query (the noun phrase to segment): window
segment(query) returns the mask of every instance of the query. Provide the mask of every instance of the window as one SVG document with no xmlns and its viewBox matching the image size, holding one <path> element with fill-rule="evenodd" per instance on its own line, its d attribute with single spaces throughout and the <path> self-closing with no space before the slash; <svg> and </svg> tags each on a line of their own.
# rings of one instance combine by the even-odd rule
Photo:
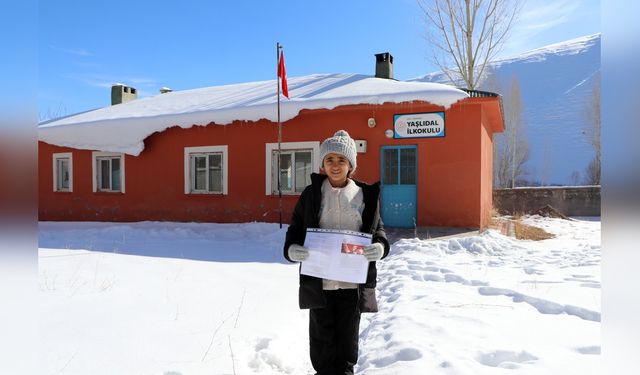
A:
<svg viewBox="0 0 640 375">
<path fill-rule="evenodd" d="M 386 147 L 382 149 L 383 164 L 382 177 L 382 185 L 416 185 L 416 156 L 417 149 L 413 146 L 401 146 L 399 147 Z"/>
<path fill-rule="evenodd" d="M 400 185 L 416 185 L 416 148 L 401 148 L 400 151 Z"/>
<path fill-rule="evenodd" d="M 57 192 L 73 192 L 72 167 L 72 153 L 53 153 L 53 190 Z"/>
<path fill-rule="evenodd" d="M 310 176 L 312 168 L 311 162 L 312 150 L 307 150 L 285 151 L 283 150 L 280 155 L 280 177 L 281 191 L 289 193 L 301 193 L 307 185 L 311 184 Z M 278 170 L 277 159 L 278 151 L 274 150 L 272 153 L 273 174 L 272 179 L 272 192 L 278 193 Z"/>
<path fill-rule="evenodd" d="M 185 187 L 185 194 L 227 194 L 228 155 L 228 146 L 219 146 L 185 147 L 184 151 Z"/>
<path fill-rule="evenodd" d="M 383 149 L 383 157 L 384 163 L 382 183 L 383 185 L 397 184 L 398 176 L 398 159 L 397 155 L 398 153 L 397 149 L 393 148 L 389 148 L 387 149 Z"/>
<path fill-rule="evenodd" d="M 266 195 L 278 194 L 278 175 L 280 178 L 280 186 L 283 194 L 299 194 L 303 191 L 305 187 L 311 183 L 310 174 L 319 170 L 319 142 L 289 142 L 282 143 L 278 167 L 278 143 L 270 143 L 266 145 L 266 174 L 267 178 L 266 185 Z"/>
<path fill-rule="evenodd" d="M 125 192 L 125 171 L 124 154 L 119 153 L 93 152 L 92 154 L 93 164 L 93 192 Z"/>
</svg>

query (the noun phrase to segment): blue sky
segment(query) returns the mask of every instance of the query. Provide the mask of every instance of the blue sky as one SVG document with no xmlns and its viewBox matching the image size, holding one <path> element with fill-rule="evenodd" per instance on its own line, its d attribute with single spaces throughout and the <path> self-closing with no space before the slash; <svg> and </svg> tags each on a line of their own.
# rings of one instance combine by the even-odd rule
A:
<svg viewBox="0 0 640 375">
<path fill-rule="evenodd" d="M 261 1 L 238 0 L 230 1 L 82 1 L 60 0 L 38 2 L 38 110 L 41 117 L 69 114 L 110 105 L 110 84 L 120 82 L 137 88 L 141 97 L 157 94 L 160 87 L 167 86 L 177 90 L 233 83 L 274 79 L 275 72 L 275 46 L 278 41 L 284 45 L 288 76 L 297 76 L 318 73 L 351 73 L 374 74 L 374 53 L 389 51 L 394 57 L 394 78 L 402 80 L 422 75 L 436 70 L 428 61 L 429 49 L 426 41 L 424 16 L 414 0 L 348 0 L 301 1 L 297 0 Z M 509 43 L 505 45 L 503 55 L 508 56 L 548 44 L 600 32 L 600 1 L 588 0 L 527 0 Z"/>
</svg>

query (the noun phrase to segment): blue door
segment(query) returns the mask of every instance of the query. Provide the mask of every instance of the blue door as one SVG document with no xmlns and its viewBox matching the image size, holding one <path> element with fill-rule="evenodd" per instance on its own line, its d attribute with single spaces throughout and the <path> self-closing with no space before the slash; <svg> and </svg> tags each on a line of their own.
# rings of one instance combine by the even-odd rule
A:
<svg viewBox="0 0 640 375">
<path fill-rule="evenodd" d="M 416 225 L 417 199 L 417 146 L 384 146 L 381 150 L 381 215 L 385 226 L 394 227 L 412 228 Z"/>
</svg>

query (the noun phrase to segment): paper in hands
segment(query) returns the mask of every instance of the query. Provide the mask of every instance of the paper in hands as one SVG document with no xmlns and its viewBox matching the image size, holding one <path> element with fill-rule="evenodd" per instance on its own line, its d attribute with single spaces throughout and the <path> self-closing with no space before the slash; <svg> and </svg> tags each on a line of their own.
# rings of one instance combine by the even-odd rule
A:
<svg viewBox="0 0 640 375">
<path fill-rule="evenodd" d="M 309 251 L 309 258 L 302 263 L 301 274 L 327 279 L 355 283 L 365 283 L 369 264 L 368 260 L 363 255 L 363 248 L 372 242 L 372 234 L 350 231 L 326 229 L 308 228 L 304 245 Z"/>
</svg>

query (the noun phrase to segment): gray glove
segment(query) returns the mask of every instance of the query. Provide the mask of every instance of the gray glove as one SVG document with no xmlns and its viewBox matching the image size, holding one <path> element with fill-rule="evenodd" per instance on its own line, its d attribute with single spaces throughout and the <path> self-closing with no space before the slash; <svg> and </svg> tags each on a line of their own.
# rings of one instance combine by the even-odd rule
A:
<svg viewBox="0 0 640 375">
<path fill-rule="evenodd" d="M 299 262 L 305 261 L 309 256 L 309 251 L 306 247 L 295 244 L 291 244 L 288 249 L 288 255 L 291 260 Z"/>
<path fill-rule="evenodd" d="M 367 259 L 370 262 L 379 260 L 382 258 L 384 250 L 384 246 L 380 243 L 377 242 L 372 244 L 365 247 L 364 248 L 364 255 Z"/>
</svg>

